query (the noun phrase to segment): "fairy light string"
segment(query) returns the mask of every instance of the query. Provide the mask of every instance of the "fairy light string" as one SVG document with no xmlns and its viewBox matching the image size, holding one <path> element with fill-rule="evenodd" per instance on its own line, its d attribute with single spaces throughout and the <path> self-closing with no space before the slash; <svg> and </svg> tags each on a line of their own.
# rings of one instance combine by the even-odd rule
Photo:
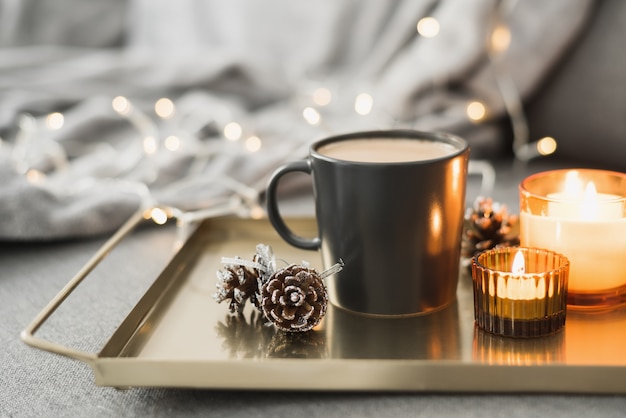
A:
<svg viewBox="0 0 626 418">
<path fill-rule="evenodd" d="M 133 103 L 129 98 L 120 95 L 111 99 L 111 107 L 117 115 L 127 121 L 136 130 L 141 151 L 134 164 L 144 164 L 155 171 L 154 177 L 128 178 L 128 170 L 109 180 L 137 181 L 149 186 L 158 177 L 161 166 L 157 163 L 162 153 L 186 153 L 192 157 L 191 169 L 186 175 L 172 182 L 172 186 L 200 186 L 191 178 L 202 172 L 217 154 L 233 151 L 225 145 L 234 144 L 240 152 L 252 155 L 273 144 L 257 132 L 254 119 L 228 109 L 228 103 L 222 105 L 227 109 L 218 109 L 214 106 L 200 107 L 185 114 L 180 113 L 175 99 L 163 96 L 154 101 L 151 114 Z M 524 111 L 522 98 L 507 68 L 507 53 L 514 38 L 508 23 L 515 10 L 516 0 L 500 0 L 493 11 L 488 39 L 485 44 L 486 56 L 494 77 L 494 84 L 502 102 L 503 108 L 511 123 L 513 139 L 513 151 L 517 160 L 526 161 L 556 152 L 557 142 L 552 136 L 530 142 L 528 124 Z M 376 98 L 366 83 L 352 82 L 350 91 L 340 90 L 331 76 L 324 80 L 302 80 L 289 105 L 297 120 L 315 129 L 322 135 L 336 134 L 337 130 L 326 121 L 328 115 L 351 113 L 361 120 L 372 125 L 389 122 L 398 123 L 391 114 L 387 120 L 376 111 Z M 45 137 L 42 133 L 63 129 L 66 115 L 56 110 L 38 118 L 24 113 L 19 119 L 15 136 L 12 141 L 2 140 L 1 145 L 9 148 L 11 160 L 16 170 L 31 182 L 41 184 L 45 182 L 47 177 L 66 168 L 71 162 L 67 152 L 55 140 L 50 146 L 48 158 L 52 161 L 49 172 L 39 171 L 29 159 L 29 152 L 39 145 L 38 137 Z M 225 174 L 215 181 L 241 198 L 240 205 L 253 209 L 254 216 L 259 216 L 258 196 L 259 191 Z M 479 96 L 468 100 L 465 109 L 466 121 L 473 124 L 482 124 L 493 115 L 487 104 Z M 416 35 L 428 39 L 439 37 L 446 28 L 434 15 L 419 17 L 415 24 Z M 481 194 L 489 194 L 495 180 L 494 168 L 486 161 L 470 161 L 470 173 L 482 175 Z M 215 128 L 212 141 L 203 139 L 197 131 L 210 122 Z M 183 122 L 193 125 L 191 131 L 182 126 Z M 129 150 L 112 150 L 121 153 Z M 428 10 L 434 14 L 435 7 Z"/>
</svg>

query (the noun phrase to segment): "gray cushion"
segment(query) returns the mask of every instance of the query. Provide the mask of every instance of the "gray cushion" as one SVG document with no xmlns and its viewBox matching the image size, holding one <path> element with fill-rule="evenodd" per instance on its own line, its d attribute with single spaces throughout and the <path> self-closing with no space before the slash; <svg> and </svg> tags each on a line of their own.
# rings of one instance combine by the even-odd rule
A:
<svg viewBox="0 0 626 418">
<path fill-rule="evenodd" d="M 621 171 L 626 170 L 626 51 L 624 42 L 626 38 L 626 2 L 622 0 L 601 0 L 587 30 L 538 92 L 528 107 L 531 141 L 548 135 L 553 137 L 559 142 L 555 158 L 579 162 L 583 165 L 592 165 Z"/>
</svg>

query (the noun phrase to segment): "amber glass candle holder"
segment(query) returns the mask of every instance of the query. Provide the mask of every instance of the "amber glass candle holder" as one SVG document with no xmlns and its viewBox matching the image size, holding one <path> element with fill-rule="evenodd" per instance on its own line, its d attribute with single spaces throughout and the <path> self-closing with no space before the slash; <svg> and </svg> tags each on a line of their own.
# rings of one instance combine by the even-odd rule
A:
<svg viewBox="0 0 626 418">
<path fill-rule="evenodd" d="M 535 174 L 523 180 L 520 186 L 520 244 L 526 247 L 545 248 L 565 255 L 571 262 L 568 291 L 568 307 L 580 310 L 607 310 L 626 305 L 626 174 L 607 170 L 574 169 L 548 171 Z"/>
<path fill-rule="evenodd" d="M 487 332 L 507 337 L 537 337 L 557 332 L 565 325 L 567 300 L 569 261 L 565 256 L 548 250 L 529 248 L 505 247 L 485 251 L 472 258 L 472 273 L 474 292 L 474 311 L 477 326 Z M 514 266 L 521 261 L 522 266 Z"/>
</svg>

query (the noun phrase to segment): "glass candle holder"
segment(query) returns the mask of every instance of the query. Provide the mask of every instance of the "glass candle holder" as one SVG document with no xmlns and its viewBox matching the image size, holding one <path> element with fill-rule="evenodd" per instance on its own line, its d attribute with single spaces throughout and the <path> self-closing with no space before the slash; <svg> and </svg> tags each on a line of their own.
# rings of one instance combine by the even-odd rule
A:
<svg viewBox="0 0 626 418">
<path fill-rule="evenodd" d="M 565 325 L 567 301 L 569 262 L 565 256 L 548 250 L 529 248 L 506 247 L 492 249 L 476 255 L 472 260 L 472 273 L 474 292 L 474 312 L 477 326 L 487 332 L 507 337 L 536 337 L 555 333 Z"/>
<path fill-rule="evenodd" d="M 525 179 L 520 185 L 520 245 L 528 247 L 545 248 L 565 255 L 571 262 L 568 291 L 568 306 L 574 309 L 598 310 L 611 309 L 626 304 L 626 174 L 602 170 L 577 169 L 573 170 L 556 170 L 535 174 Z"/>
</svg>

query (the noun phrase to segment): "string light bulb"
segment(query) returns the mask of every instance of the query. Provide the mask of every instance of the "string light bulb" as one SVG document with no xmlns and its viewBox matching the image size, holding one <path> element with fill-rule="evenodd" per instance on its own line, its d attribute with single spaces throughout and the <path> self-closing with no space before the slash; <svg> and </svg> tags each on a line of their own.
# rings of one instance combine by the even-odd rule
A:
<svg viewBox="0 0 626 418">
<path fill-rule="evenodd" d="M 166 213 L 163 209 L 156 207 L 158 208 L 152 208 L 150 211 L 149 215 L 153 222 L 157 224 L 158 225 L 162 225 L 166 223 L 169 217 L 167 211 Z"/>
<path fill-rule="evenodd" d="M 265 212 L 263 208 L 258 205 L 254 205 L 250 208 L 249 215 L 252 219 L 261 219 L 265 216 Z"/>
<path fill-rule="evenodd" d="M 536 141 L 527 143 L 524 144 L 515 149 L 515 155 L 518 160 L 526 162 L 538 157 L 551 155 L 557 150 L 557 141 L 552 137 L 547 136 Z"/>
<path fill-rule="evenodd" d="M 330 104 L 332 100 L 332 92 L 327 88 L 323 87 L 319 87 L 314 90 L 312 97 L 314 103 L 319 106 L 326 106 Z"/>
<path fill-rule="evenodd" d="M 48 114 L 45 121 L 46 127 L 51 130 L 57 130 L 62 128 L 64 124 L 64 117 L 62 113 L 57 112 L 53 112 L 53 113 Z"/>
<path fill-rule="evenodd" d="M 151 136 L 145 136 L 143 140 L 143 148 L 145 153 L 150 155 L 156 153 L 157 149 L 157 141 L 155 137 Z"/>
<path fill-rule="evenodd" d="M 498 53 L 502 53 L 508 49 L 511 41 L 511 34 L 510 29 L 506 26 L 502 24 L 496 26 L 492 32 L 491 39 L 491 47 L 493 52 Z"/>
<path fill-rule="evenodd" d="M 26 173 L 26 178 L 29 183 L 34 184 L 42 183 L 46 178 L 46 175 L 42 172 L 36 169 L 35 169 L 30 168 Z"/>
<path fill-rule="evenodd" d="M 224 126 L 223 133 L 225 138 L 231 141 L 236 141 L 240 139 L 242 135 L 242 129 L 241 125 L 235 122 L 229 122 Z"/>
<path fill-rule="evenodd" d="M 373 105 L 373 98 L 370 94 L 366 93 L 361 93 L 356 96 L 354 107 L 356 113 L 363 116 L 367 115 L 371 112 Z"/>
<path fill-rule="evenodd" d="M 473 101 L 468 104 L 466 109 L 466 113 L 469 119 L 476 122 L 483 120 L 486 115 L 486 108 L 483 103 L 477 101 Z"/>
<path fill-rule="evenodd" d="M 154 108 L 155 112 L 160 118 L 164 119 L 168 119 L 172 117 L 175 113 L 175 107 L 173 101 L 168 98 L 161 98 L 156 101 Z"/>
<path fill-rule="evenodd" d="M 173 135 L 166 137 L 164 143 L 165 148 L 169 150 L 170 151 L 177 151 L 180 147 L 180 139 L 176 136 Z"/>
<path fill-rule="evenodd" d="M 557 148 L 557 144 L 556 140 L 552 137 L 548 136 L 540 139 L 537 143 L 537 150 L 539 154 L 545 156 L 553 154 Z"/>
<path fill-rule="evenodd" d="M 259 137 L 254 135 L 249 137 L 248 137 L 245 142 L 245 146 L 248 151 L 252 152 L 256 152 L 260 150 L 262 143 Z"/>
<path fill-rule="evenodd" d="M 321 116 L 319 112 L 315 109 L 311 107 L 307 107 L 303 110 L 302 114 L 307 123 L 311 125 L 317 125 L 319 124 L 321 120 Z"/>
<path fill-rule="evenodd" d="M 433 17 L 427 16 L 429 17 L 424 17 L 419 20 L 417 24 L 417 32 L 422 36 L 426 38 L 432 38 L 436 37 L 439 33 L 440 29 L 440 25 L 437 19 Z"/>
<path fill-rule="evenodd" d="M 123 96 L 116 96 L 112 101 L 112 106 L 115 111 L 121 115 L 127 115 L 130 113 L 131 109 L 131 105 L 127 98 Z"/>
</svg>

